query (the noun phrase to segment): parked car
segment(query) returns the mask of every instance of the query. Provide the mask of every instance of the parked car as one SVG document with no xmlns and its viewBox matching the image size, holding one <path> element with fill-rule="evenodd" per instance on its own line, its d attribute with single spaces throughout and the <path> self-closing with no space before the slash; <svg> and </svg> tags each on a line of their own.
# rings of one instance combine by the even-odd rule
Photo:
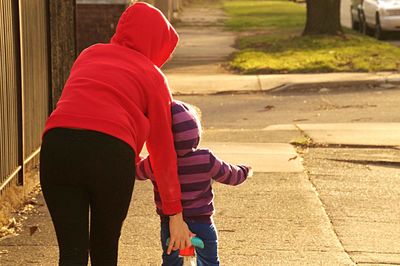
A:
<svg viewBox="0 0 400 266">
<path fill-rule="evenodd" d="M 365 33 L 374 32 L 375 37 L 379 39 L 383 39 L 386 32 L 391 31 L 400 31 L 400 0 L 363 0 L 361 4 L 360 27 Z"/>
<path fill-rule="evenodd" d="M 362 0 L 351 0 L 350 10 L 352 27 L 353 30 L 360 30 L 361 21 L 360 18 Z"/>
</svg>

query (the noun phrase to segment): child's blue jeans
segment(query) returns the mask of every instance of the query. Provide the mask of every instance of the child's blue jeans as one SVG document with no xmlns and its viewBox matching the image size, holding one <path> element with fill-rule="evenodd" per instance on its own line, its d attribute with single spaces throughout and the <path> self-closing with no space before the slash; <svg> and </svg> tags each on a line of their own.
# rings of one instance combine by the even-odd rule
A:
<svg viewBox="0 0 400 266">
<path fill-rule="evenodd" d="M 214 224 L 190 222 L 186 222 L 189 228 L 198 237 L 202 239 L 205 245 L 204 249 L 196 248 L 197 258 L 197 266 L 215 266 L 220 265 L 218 256 L 217 251 L 218 243 L 217 232 Z M 183 259 L 179 255 L 179 250 L 175 251 L 172 251 L 170 255 L 166 255 L 167 248 L 166 241 L 169 236 L 169 226 L 168 222 L 161 222 L 161 240 L 163 251 L 162 257 L 164 266 L 181 266 L 183 263 Z"/>
</svg>

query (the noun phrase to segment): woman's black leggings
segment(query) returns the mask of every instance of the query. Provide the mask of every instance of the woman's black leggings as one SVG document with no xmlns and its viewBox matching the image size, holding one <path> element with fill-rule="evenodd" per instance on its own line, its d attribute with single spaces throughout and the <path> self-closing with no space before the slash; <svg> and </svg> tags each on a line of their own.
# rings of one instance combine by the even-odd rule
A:
<svg viewBox="0 0 400 266">
<path fill-rule="evenodd" d="M 133 190 L 135 177 L 135 153 L 129 145 L 118 139 L 108 135 L 93 131 L 73 129 L 55 128 L 46 133 L 43 139 L 40 158 L 40 180 L 44 197 L 53 221 L 59 246 L 59 265 L 88 265 L 88 253 L 90 252 L 91 265 L 117 265 L 118 245 L 122 225 L 127 214 Z"/>
</svg>

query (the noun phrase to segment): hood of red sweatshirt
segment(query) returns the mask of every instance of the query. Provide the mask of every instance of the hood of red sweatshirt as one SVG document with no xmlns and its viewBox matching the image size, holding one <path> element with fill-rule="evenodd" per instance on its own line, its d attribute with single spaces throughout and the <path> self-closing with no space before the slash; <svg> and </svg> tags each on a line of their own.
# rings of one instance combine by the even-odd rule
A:
<svg viewBox="0 0 400 266">
<path fill-rule="evenodd" d="M 138 2 L 127 8 L 121 16 L 116 29 L 116 32 L 110 42 L 121 45 L 139 52 L 151 60 L 156 66 L 160 67 L 167 61 L 177 45 L 178 41 L 178 34 L 170 23 L 160 11 L 154 7 L 146 3 Z"/>
</svg>

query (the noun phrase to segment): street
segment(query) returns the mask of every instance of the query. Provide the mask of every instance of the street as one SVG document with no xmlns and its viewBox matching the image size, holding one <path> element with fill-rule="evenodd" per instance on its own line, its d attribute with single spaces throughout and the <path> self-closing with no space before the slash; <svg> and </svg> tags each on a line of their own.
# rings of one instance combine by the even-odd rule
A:
<svg viewBox="0 0 400 266">
<path fill-rule="evenodd" d="M 193 104 L 199 107 L 202 111 L 202 118 L 205 128 L 210 129 L 218 128 L 237 129 L 245 129 L 260 130 L 270 125 L 279 124 L 306 123 L 341 123 L 364 122 L 400 122 L 398 114 L 398 102 L 396 98 L 400 96 L 400 92 L 396 89 L 388 89 L 378 87 L 374 89 L 362 88 L 356 88 L 352 90 L 345 90 L 335 89 L 319 92 L 298 92 L 294 91 L 270 94 L 221 95 L 203 96 L 179 96 L 177 98 Z"/>
</svg>

